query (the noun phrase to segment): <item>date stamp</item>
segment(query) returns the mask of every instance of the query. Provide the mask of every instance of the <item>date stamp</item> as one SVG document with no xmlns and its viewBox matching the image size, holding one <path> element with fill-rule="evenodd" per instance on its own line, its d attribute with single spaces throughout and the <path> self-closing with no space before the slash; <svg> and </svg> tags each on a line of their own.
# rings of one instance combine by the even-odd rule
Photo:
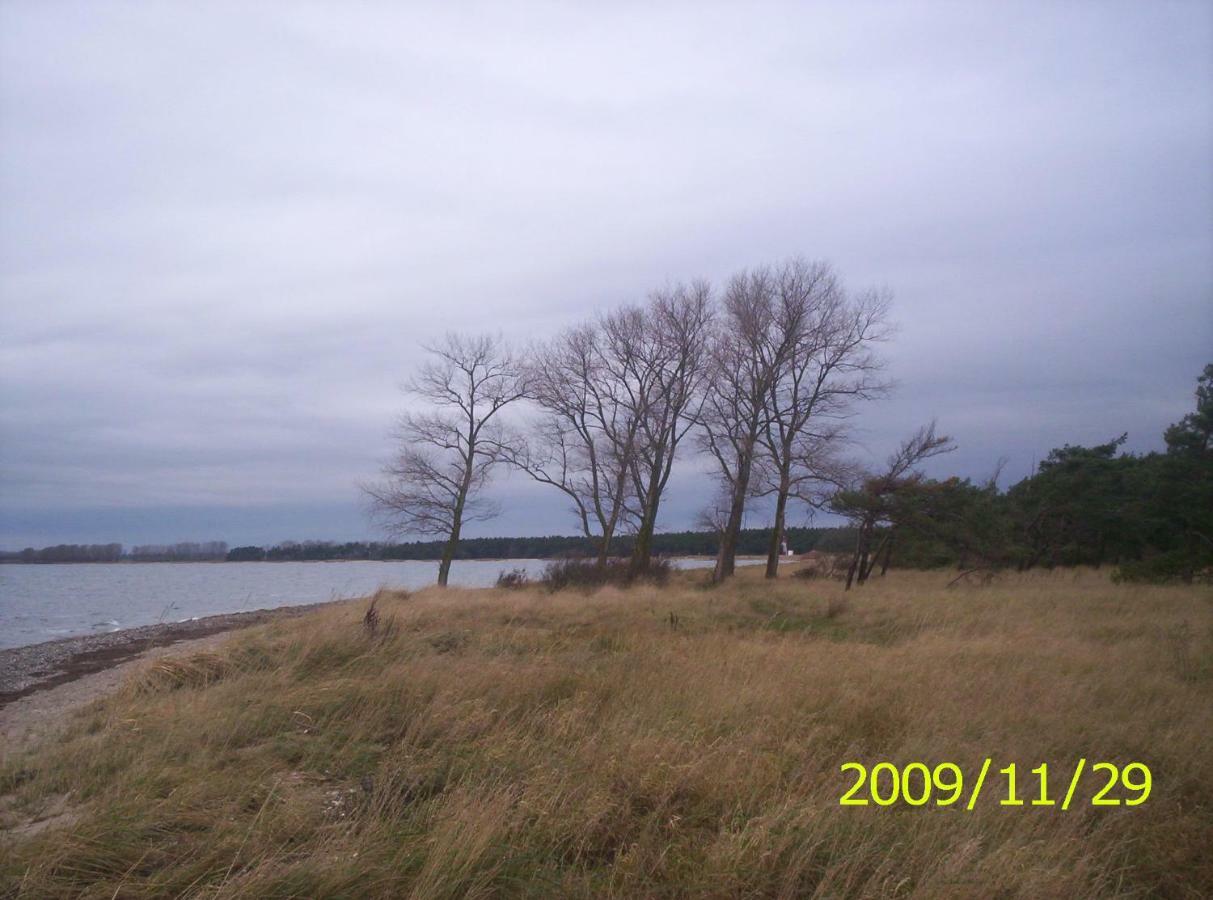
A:
<svg viewBox="0 0 1213 900">
<path fill-rule="evenodd" d="M 1067 768 L 1059 775 L 1051 775 L 1049 765 L 1043 762 L 1027 771 L 1022 779 L 1016 763 L 995 769 L 993 758 L 985 758 L 974 780 L 968 780 L 962 767 L 954 762 L 942 762 L 932 768 L 921 762 L 912 762 L 899 767 L 890 762 L 878 762 L 870 767 L 858 762 L 843 763 L 841 773 L 855 773 L 854 783 L 840 796 L 840 806 L 891 806 L 902 804 L 912 807 L 961 805 L 967 811 L 974 810 L 983 789 L 1003 807 L 1048 807 L 1070 810 L 1084 777 L 1097 783 L 1089 804 L 1096 807 L 1138 806 L 1146 802 L 1152 790 L 1152 772 L 1143 762 L 1131 762 L 1122 766 L 1109 762 L 1088 763 L 1087 758 L 1080 758 L 1071 770 Z"/>
</svg>

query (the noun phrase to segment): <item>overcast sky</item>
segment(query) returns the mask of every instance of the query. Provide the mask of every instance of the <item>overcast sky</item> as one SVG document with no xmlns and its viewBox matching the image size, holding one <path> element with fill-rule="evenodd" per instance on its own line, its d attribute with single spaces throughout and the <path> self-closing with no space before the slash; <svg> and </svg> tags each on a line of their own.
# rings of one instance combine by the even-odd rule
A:
<svg viewBox="0 0 1213 900">
<path fill-rule="evenodd" d="M 406 403 L 398 388 L 420 357 L 418 344 L 448 329 L 499 330 L 518 341 L 545 334 L 675 279 L 722 279 L 736 269 L 797 254 L 831 261 L 850 287 L 889 287 L 900 334 L 885 350 L 897 393 L 857 418 L 862 453 L 883 457 L 900 437 L 933 416 L 961 447 L 932 471 L 982 477 L 1004 456 L 1010 483 L 1055 445 L 1103 442 L 1127 430 L 1131 450 L 1160 448 L 1162 428 L 1191 409 L 1194 379 L 1213 354 L 1213 8 L 1207 2 L 714 4 L 63 3 L 0 3 L 0 546 L 221 539 L 234 543 L 372 536 L 355 484 L 372 477 L 390 449 L 389 425 Z M 509 478 L 496 487 L 508 513 L 474 533 L 572 533 L 560 496 Z M 676 478 L 660 526 L 687 528 L 710 491 L 690 464 Z"/>
</svg>

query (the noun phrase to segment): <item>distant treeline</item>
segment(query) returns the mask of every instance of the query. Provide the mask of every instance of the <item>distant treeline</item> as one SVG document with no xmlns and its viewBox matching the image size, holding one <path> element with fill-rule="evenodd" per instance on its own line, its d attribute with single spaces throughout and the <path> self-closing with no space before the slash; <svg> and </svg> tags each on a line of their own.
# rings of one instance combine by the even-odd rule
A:
<svg viewBox="0 0 1213 900">
<path fill-rule="evenodd" d="M 214 561 L 242 562 L 255 561 L 403 560 L 440 560 L 443 548 L 442 541 L 395 543 L 378 542 L 288 541 L 268 547 L 244 546 L 229 549 L 224 542 L 137 546 L 125 553 L 122 544 L 88 545 L 60 545 L 40 549 L 28 548 L 19 552 L 0 552 L 0 562 L 19 563 Z M 598 550 L 593 539 L 565 536 L 477 538 L 461 540 L 458 559 L 534 559 L 592 557 Z M 799 554 L 812 549 L 835 551 L 849 550 L 854 544 L 854 530 L 849 528 L 793 528 L 786 529 L 788 547 Z M 712 532 L 687 531 L 655 534 L 654 545 L 657 554 L 669 556 L 715 555 L 719 537 Z M 769 529 L 742 530 L 741 554 L 764 555 L 772 535 Z M 631 551 L 630 536 L 619 539 L 618 554 L 626 557 Z"/>
<path fill-rule="evenodd" d="M 95 544 L 63 544 L 39 549 L 27 548 L 17 552 L 0 551 L 0 562 L 11 563 L 108 563 L 126 561 L 142 562 L 217 561 L 226 560 L 229 546 L 223 541 L 205 542 L 184 542 L 168 545 L 138 545 L 126 552 L 121 543 Z"/>
<path fill-rule="evenodd" d="M 0 552 L 0 562 L 31 563 L 102 562 L 119 562 L 123 557 L 123 545 L 118 543 L 84 545 L 72 544 L 63 544 L 39 549 L 27 548 L 18 552 Z"/>
<path fill-rule="evenodd" d="M 228 551 L 228 543 L 221 541 L 199 542 L 182 542 L 170 545 L 146 545 L 136 546 L 131 550 L 130 558 L 135 561 L 201 561 L 222 560 L 226 558 Z"/>
<path fill-rule="evenodd" d="M 227 561 L 414 560 L 441 560 L 444 541 L 398 543 L 306 541 L 282 543 L 268 548 L 254 546 L 236 547 L 228 552 Z M 598 552 L 597 542 L 590 538 L 571 536 L 475 538 L 461 540 L 456 559 L 534 559 L 592 557 Z M 720 537 L 712 531 L 685 531 L 655 534 L 654 549 L 657 554 L 667 556 L 715 555 Z M 848 528 L 791 528 L 787 530 L 788 547 L 799 554 L 811 549 L 848 550 L 854 545 L 854 532 Z M 742 531 L 741 553 L 757 555 L 765 554 L 771 536 L 770 529 L 751 529 Z M 631 537 L 622 537 L 617 544 L 619 556 L 628 556 L 631 551 Z"/>
</svg>

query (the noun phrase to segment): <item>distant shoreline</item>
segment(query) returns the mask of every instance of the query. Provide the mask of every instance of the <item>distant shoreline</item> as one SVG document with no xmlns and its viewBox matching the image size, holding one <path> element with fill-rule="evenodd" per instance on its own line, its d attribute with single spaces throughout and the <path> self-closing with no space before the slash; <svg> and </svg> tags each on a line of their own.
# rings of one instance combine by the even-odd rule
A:
<svg viewBox="0 0 1213 900">
<path fill-rule="evenodd" d="M 415 561 L 440 562 L 445 549 L 443 541 L 381 541 L 291 540 L 269 545 L 229 546 L 225 541 L 185 542 L 127 547 L 120 543 L 90 544 L 59 544 L 40 548 L 0 549 L 0 564 L 36 564 L 140 562 Z M 596 558 L 600 548 L 597 539 L 568 535 L 461 538 L 456 561 L 525 559 L 560 560 L 571 558 Z M 719 549 L 719 537 L 714 531 L 669 531 L 653 535 L 652 553 L 663 557 L 714 558 Z M 855 542 L 850 527 L 828 526 L 788 526 L 784 532 L 788 546 L 800 554 L 809 550 L 849 550 Z M 739 555 L 767 556 L 773 536 L 769 528 L 741 529 L 736 546 Z M 624 534 L 611 543 L 612 556 L 631 557 L 635 539 Z"/>
<path fill-rule="evenodd" d="M 0 560 L 0 565 L 27 566 L 136 565 L 221 564 L 242 565 L 247 564 L 338 563 L 404 563 L 417 562 L 439 564 L 439 559 L 421 558 L 380 558 L 374 559 L 360 558 L 346 559 L 325 559 L 221 560 L 139 560 L 95 561 L 29 562 L 13 560 Z M 476 557 L 453 560 L 455 564 L 462 562 L 493 562 L 504 563 L 530 560 L 546 562 L 560 561 L 569 557 Z M 680 554 L 669 554 L 670 559 L 712 560 L 716 556 L 709 554 Z M 738 554 L 735 559 L 766 559 L 762 554 Z"/>
</svg>

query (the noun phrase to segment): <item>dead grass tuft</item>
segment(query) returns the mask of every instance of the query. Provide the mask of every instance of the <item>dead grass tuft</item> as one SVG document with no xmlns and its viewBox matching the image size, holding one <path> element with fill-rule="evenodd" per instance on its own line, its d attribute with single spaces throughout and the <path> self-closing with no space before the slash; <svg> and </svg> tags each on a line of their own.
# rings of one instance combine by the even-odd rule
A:
<svg viewBox="0 0 1213 900">
<path fill-rule="evenodd" d="M 155 693 L 189 687 L 194 688 L 204 687 L 220 680 L 233 669 L 227 657 L 215 652 L 203 652 L 184 657 L 162 657 L 150 663 L 126 687 L 136 693 Z"/>
</svg>

